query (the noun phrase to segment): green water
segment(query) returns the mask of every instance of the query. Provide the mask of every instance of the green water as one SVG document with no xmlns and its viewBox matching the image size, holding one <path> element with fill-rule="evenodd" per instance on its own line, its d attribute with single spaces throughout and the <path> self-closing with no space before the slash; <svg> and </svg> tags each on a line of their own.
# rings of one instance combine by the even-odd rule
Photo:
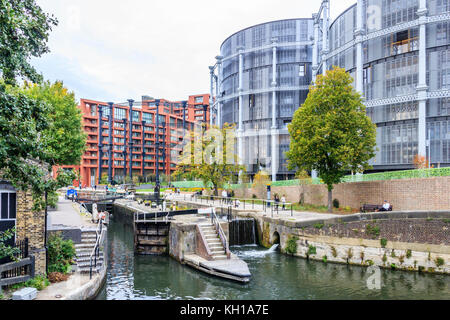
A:
<svg viewBox="0 0 450 320">
<path fill-rule="evenodd" d="M 450 276 L 422 274 L 399 271 L 381 270 L 381 290 L 369 290 L 366 283 L 369 275 L 366 268 L 310 261 L 294 257 L 290 257 L 255 246 L 235 247 L 231 249 L 247 263 L 253 276 L 251 282 L 244 285 L 212 277 L 181 264 L 169 257 L 153 256 L 136 256 L 133 252 L 133 227 L 113 222 L 108 230 L 109 258 L 107 280 L 97 299 L 105 300 L 176 299 L 202 299 L 251 300 L 255 299 L 268 300 L 282 299 L 286 300 L 317 299 L 429 299 L 450 299 Z"/>
</svg>

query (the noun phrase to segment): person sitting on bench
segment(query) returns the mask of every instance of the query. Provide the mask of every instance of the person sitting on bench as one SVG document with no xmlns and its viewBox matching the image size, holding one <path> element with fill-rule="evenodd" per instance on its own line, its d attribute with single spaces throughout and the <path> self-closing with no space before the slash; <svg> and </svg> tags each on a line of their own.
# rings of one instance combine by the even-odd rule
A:
<svg viewBox="0 0 450 320">
<path fill-rule="evenodd" d="M 383 205 L 381 209 L 380 207 L 379 211 L 378 209 L 377 212 L 384 211 L 389 211 L 391 206 L 387 200 L 385 200 Z"/>
</svg>

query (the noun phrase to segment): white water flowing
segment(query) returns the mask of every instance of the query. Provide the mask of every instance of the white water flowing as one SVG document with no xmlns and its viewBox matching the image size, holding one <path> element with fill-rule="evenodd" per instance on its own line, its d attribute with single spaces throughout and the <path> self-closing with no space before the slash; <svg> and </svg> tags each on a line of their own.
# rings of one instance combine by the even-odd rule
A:
<svg viewBox="0 0 450 320">
<path fill-rule="evenodd" d="M 246 251 L 242 251 L 238 253 L 238 256 L 244 259 L 247 258 L 261 258 L 273 253 L 275 253 L 277 249 L 279 246 L 279 244 L 274 244 L 270 249 L 266 250 L 256 250 Z M 248 247 L 252 246 L 259 247 L 256 245 L 248 245 L 246 246 L 241 246 L 244 247 Z M 238 246 L 234 248 L 239 248 L 239 246 Z"/>
</svg>

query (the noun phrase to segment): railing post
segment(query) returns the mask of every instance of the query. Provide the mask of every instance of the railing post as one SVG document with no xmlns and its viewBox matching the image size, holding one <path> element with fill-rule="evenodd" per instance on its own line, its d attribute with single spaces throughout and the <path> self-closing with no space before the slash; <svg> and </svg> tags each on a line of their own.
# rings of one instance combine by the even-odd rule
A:
<svg viewBox="0 0 450 320">
<path fill-rule="evenodd" d="M 30 270 L 30 275 L 33 279 L 35 276 L 35 256 L 31 256 L 30 259 L 31 259 Z"/>
<path fill-rule="evenodd" d="M 291 204 L 291 217 L 293 217 L 293 204 Z"/>
</svg>

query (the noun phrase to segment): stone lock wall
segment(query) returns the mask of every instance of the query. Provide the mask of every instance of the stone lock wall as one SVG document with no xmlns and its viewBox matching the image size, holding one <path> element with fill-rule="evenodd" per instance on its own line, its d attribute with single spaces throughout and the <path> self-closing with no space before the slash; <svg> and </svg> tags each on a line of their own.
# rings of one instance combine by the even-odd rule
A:
<svg viewBox="0 0 450 320">
<path fill-rule="evenodd" d="M 450 247 L 438 241 L 433 244 L 421 242 L 413 237 L 421 235 L 410 234 L 413 239 L 409 242 L 388 240 L 384 246 L 379 239 L 375 240 L 346 236 L 332 232 L 335 236 L 326 234 L 322 231 L 316 232 L 310 232 L 315 224 L 324 223 L 326 228 L 330 228 L 338 223 L 351 225 L 353 221 L 360 221 L 361 215 L 356 215 L 327 220 L 308 221 L 298 222 L 283 220 L 279 218 L 262 217 L 255 215 L 251 215 L 257 221 L 259 241 L 263 246 L 270 248 L 274 243 L 279 243 L 281 252 L 295 256 L 320 261 L 366 266 L 377 266 L 383 268 L 393 268 L 403 270 L 450 274 Z M 373 225 L 373 218 L 380 218 L 389 219 L 389 214 L 366 214 L 363 220 Z M 427 219 L 448 219 L 449 213 L 430 212 Z M 396 219 L 403 219 L 407 225 L 409 219 L 419 218 L 419 213 L 410 213 L 411 217 L 406 214 L 397 214 Z M 447 239 L 448 227 L 443 227 L 442 235 L 438 236 Z M 394 224 L 393 229 L 397 228 L 394 220 L 385 220 L 390 224 Z"/>
<path fill-rule="evenodd" d="M 33 212 L 32 208 L 33 204 L 33 200 L 31 191 L 17 191 L 17 202 L 16 225 L 16 237 L 18 241 L 28 238 L 29 242 L 29 254 L 35 256 L 35 271 L 36 275 L 44 275 L 46 270 L 46 259 L 44 243 L 45 229 L 45 212 Z"/>
</svg>

